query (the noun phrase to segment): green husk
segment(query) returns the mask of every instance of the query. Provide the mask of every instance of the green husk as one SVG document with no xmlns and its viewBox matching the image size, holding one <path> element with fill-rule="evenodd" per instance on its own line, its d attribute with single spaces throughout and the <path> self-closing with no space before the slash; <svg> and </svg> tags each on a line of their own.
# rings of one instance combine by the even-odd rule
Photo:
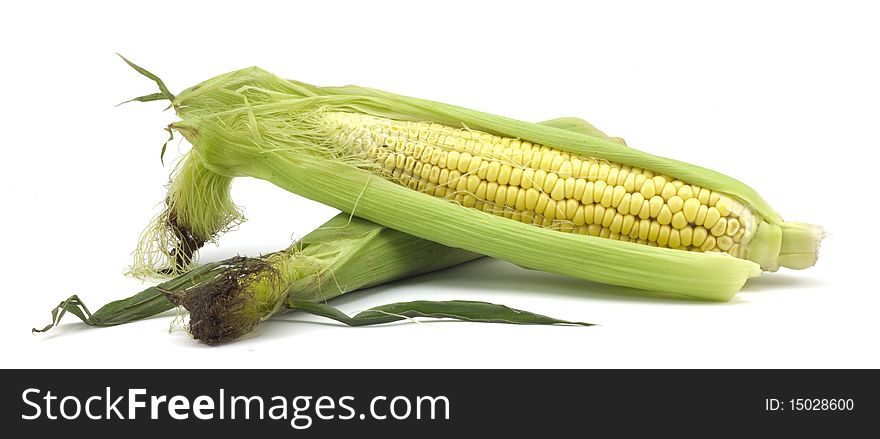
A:
<svg viewBox="0 0 880 439">
<path fill-rule="evenodd" d="M 760 223 L 778 227 L 786 224 L 755 191 L 737 180 L 704 168 L 638 151 L 597 133 L 585 133 L 567 129 L 567 122 L 546 125 L 528 123 L 441 103 L 411 98 L 359 87 L 318 87 L 277 77 L 257 68 L 250 68 L 218 76 L 180 93 L 171 103 L 182 120 L 170 127 L 185 136 L 195 147 L 186 160 L 196 160 L 212 172 L 228 177 L 249 176 L 264 179 L 292 192 L 416 236 L 506 260 L 522 266 L 610 284 L 714 300 L 726 300 L 734 295 L 750 277 L 760 274 L 761 266 L 752 261 L 715 253 L 693 253 L 538 228 L 459 206 L 397 185 L 369 172 L 369 166 L 346 154 L 346 147 L 331 141 L 318 122 L 324 112 L 353 112 L 400 120 L 435 122 L 455 127 L 464 127 L 552 146 L 565 151 L 649 169 L 723 193 L 748 206 Z M 767 261 L 765 269 L 773 270 L 780 265 L 780 254 L 761 254 L 755 257 Z M 813 239 L 812 256 L 814 261 L 819 239 Z"/>
</svg>

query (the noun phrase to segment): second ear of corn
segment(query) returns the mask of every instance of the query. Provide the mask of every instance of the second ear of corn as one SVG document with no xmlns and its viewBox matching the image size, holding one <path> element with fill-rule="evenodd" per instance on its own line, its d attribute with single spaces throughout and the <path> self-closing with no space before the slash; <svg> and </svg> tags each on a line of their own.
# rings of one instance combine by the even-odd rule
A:
<svg viewBox="0 0 880 439">
<path fill-rule="evenodd" d="M 623 286 L 722 300 L 730 298 L 751 277 L 783 266 L 802 270 L 814 264 L 822 231 L 813 225 L 785 222 L 753 189 L 729 177 L 700 167 L 638 151 L 596 133 L 568 130 L 564 123 L 531 124 L 458 107 L 356 87 L 324 88 L 281 79 L 254 67 L 220 76 L 182 92 L 172 103 L 182 120 L 171 125 L 194 145 L 183 168 L 203 169 L 227 179 L 245 175 L 265 179 L 289 190 L 375 222 L 429 240 L 514 262 L 518 265 Z M 144 237 L 165 251 L 166 261 L 181 251 L 181 229 L 204 242 L 223 229 L 236 213 L 225 205 L 218 208 L 207 202 L 228 196 L 228 183 L 221 181 L 210 194 L 179 171 L 169 195 L 168 215 Z"/>
</svg>

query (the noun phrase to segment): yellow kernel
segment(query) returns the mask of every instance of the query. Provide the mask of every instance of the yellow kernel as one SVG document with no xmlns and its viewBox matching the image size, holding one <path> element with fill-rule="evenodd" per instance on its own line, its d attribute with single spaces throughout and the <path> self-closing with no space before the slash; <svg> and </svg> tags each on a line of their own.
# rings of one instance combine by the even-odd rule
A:
<svg viewBox="0 0 880 439">
<path fill-rule="evenodd" d="M 552 200 L 549 197 L 546 193 L 541 192 L 538 197 L 537 203 L 535 207 L 535 211 L 539 213 L 543 213 L 546 209 L 547 204 Z"/>
<path fill-rule="evenodd" d="M 508 186 L 504 185 L 499 185 L 496 191 L 495 198 L 494 202 L 502 207 L 506 201 L 507 191 Z"/>
<path fill-rule="evenodd" d="M 703 225 L 707 216 L 708 212 L 708 206 L 704 204 L 699 207 L 694 222 L 694 224 L 699 225 Z"/>
<path fill-rule="evenodd" d="M 688 223 L 685 217 L 683 212 L 680 211 L 673 214 L 671 221 L 672 226 L 677 229 L 681 229 L 685 227 Z"/>
<path fill-rule="evenodd" d="M 478 186 L 473 192 L 476 198 L 482 200 L 486 199 L 487 187 L 487 182 L 484 180 L 479 180 L 479 178 L 473 175 L 468 175 L 468 181 L 470 181 L 470 178 L 473 177 L 479 181 Z"/>
<path fill-rule="evenodd" d="M 676 195 L 677 191 L 673 183 L 666 183 L 663 188 L 660 194 L 663 198 L 663 199 L 668 201 L 672 197 Z"/>
<path fill-rule="evenodd" d="M 639 226 L 638 237 L 641 240 L 647 241 L 650 234 L 650 229 L 652 221 L 643 220 L 639 222 Z"/>
<path fill-rule="evenodd" d="M 711 190 L 710 190 L 706 188 L 700 188 L 699 193 L 698 192 L 697 197 L 700 203 L 704 205 L 708 205 L 711 193 Z"/>
<path fill-rule="evenodd" d="M 430 170 L 430 173 L 428 179 L 433 183 L 438 183 L 441 169 L 437 166 L 432 166 Z"/>
<path fill-rule="evenodd" d="M 684 201 L 682 211 L 687 222 L 694 222 L 696 218 L 697 214 L 700 207 L 700 203 L 698 199 L 694 198 L 689 198 L 688 200 Z"/>
<path fill-rule="evenodd" d="M 621 203 L 626 192 L 625 188 L 619 184 L 618 186 L 614 186 L 611 199 L 611 206 L 617 208 Z"/>
<path fill-rule="evenodd" d="M 610 230 L 606 228 L 602 228 L 599 234 L 600 237 L 605 238 L 610 238 L 610 234 L 611 234 Z"/>
<path fill-rule="evenodd" d="M 520 186 L 522 178 L 523 172 L 522 168 L 512 168 L 509 179 L 508 184 L 518 186 Z"/>
<path fill-rule="evenodd" d="M 552 220 L 556 218 L 557 212 L 557 204 L 555 200 L 549 199 L 547 203 L 543 212 L 545 217 L 546 218 Z"/>
<path fill-rule="evenodd" d="M 638 215 L 640 219 L 646 219 L 650 218 L 650 204 L 648 200 L 644 200 L 646 201 L 643 201 L 642 206 L 639 211 Z"/>
<path fill-rule="evenodd" d="M 682 210 L 684 202 L 682 198 L 676 195 L 674 195 L 667 200 L 667 204 L 670 210 L 673 214 L 678 212 Z"/>
<path fill-rule="evenodd" d="M 594 183 L 593 198 L 592 203 L 600 203 L 605 190 L 607 186 L 607 183 L 601 180 L 599 180 Z"/>
<path fill-rule="evenodd" d="M 454 187 L 457 192 L 467 192 L 468 182 L 467 178 L 460 178 L 460 174 L 456 171 L 452 171 L 449 176 L 449 180 L 448 187 Z"/>
<path fill-rule="evenodd" d="M 708 207 L 706 217 L 703 224 L 707 229 L 711 229 L 719 220 L 721 217 L 721 215 L 717 208 L 713 207 Z"/>
<path fill-rule="evenodd" d="M 722 217 L 715 224 L 709 231 L 716 237 L 720 236 L 725 235 L 727 227 L 727 219 Z"/>
<path fill-rule="evenodd" d="M 482 180 L 480 180 L 477 176 L 473 175 L 467 175 L 467 191 L 474 194 L 476 193 Z"/>
<path fill-rule="evenodd" d="M 680 233 L 678 229 L 672 229 L 669 236 L 668 243 L 668 247 L 673 248 L 677 248 L 681 246 Z"/>
<path fill-rule="evenodd" d="M 581 226 L 585 224 L 584 211 L 584 206 L 579 204 L 575 211 L 575 212 L 572 218 L 572 222 L 576 225 Z"/>
<path fill-rule="evenodd" d="M 729 254 L 739 257 L 739 251 L 740 247 L 739 244 L 733 244 L 731 248 L 728 251 Z"/>
<path fill-rule="evenodd" d="M 590 224 L 588 227 L 588 234 L 591 236 L 599 236 L 602 229 L 601 225 L 595 224 Z"/>
<path fill-rule="evenodd" d="M 692 245 L 699 247 L 703 244 L 709 235 L 708 230 L 701 226 L 694 228 L 692 240 Z"/>
<path fill-rule="evenodd" d="M 602 163 L 599 167 L 598 175 L 598 179 L 601 180 L 605 181 L 607 184 L 607 179 L 611 168 L 609 164 L 607 163 Z"/>
<path fill-rule="evenodd" d="M 416 162 L 414 158 L 411 156 L 407 156 L 406 159 L 404 166 L 405 171 L 411 173 L 413 169 Z"/>
<path fill-rule="evenodd" d="M 624 216 L 617 212 L 613 217 L 609 227 L 612 233 L 621 233 L 622 231 Z"/>
<path fill-rule="evenodd" d="M 613 186 L 617 185 L 619 173 L 619 168 L 613 167 L 609 170 L 609 173 L 606 179 L 607 184 Z"/>
<path fill-rule="evenodd" d="M 627 234 L 631 233 L 633 226 L 635 223 L 635 216 L 628 214 L 623 217 L 621 225 L 621 233 Z"/>
<path fill-rule="evenodd" d="M 478 164 L 478 168 L 476 171 L 477 175 L 482 179 L 486 179 L 487 174 L 488 170 L 489 162 L 484 160 L 480 159 L 481 160 Z M 479 158 L 480 157 L 475 157 L 475 159 Z M 472 158 L 472 162 L 475 161 Z"/>
<path fill-rule="evenodd" d="M 599 164 L 593 160 L 589 162 L 584 162 L 584 166 L 589 165 L 586 173 L 587 179 L 591 181 L 595 181 L 598 177 L 599 168 Z"/>
<path fill-rule="evenodd" d="M 624 194 L 618 205 L 616 206 L 617 210 L 625 214 L 631 213 L 630 212 L 631 200 L 632 194 L 628 193 L 624 193 Z M 612 200 L 612 204 L 614 204 L 614 200 Z"/>
<path fill-rule="evenodd" d="M 722 217 L 726 217 L 730 215 L 731 212 L 732 202 L 729 198 L 725 197 L 721 197 L 715 205 Z"/>
<path fill-rule="evenodd" d="M 477 200 L 476 199 L 473 195 L 467 194 L 466 194 L 463 199 L 462 201 L 462 205 L 466 207 L 474 207 L 474 204 L 475 206 Z"/>
<path fill-rule="evenodd" d="M 593 181 L 587 181 L 585 185 L 584 193 L 580 201 L 584 204 L 594 204 L 594 194 L 595 186 Z"/>
<path fill-rule="evenodd" d="M 440 157 L 437 164 L 442 168 L 448 168 L 447 163 L 448 152 L 444 151 L 440 153 Z"/>
<path fill-rule="evenodd" d="M 511 176 L 512 168 L 510 165 L 501 165 L 498 173 L 497 180 L 499 184 L 508 184 Z"/>
<path fill-rule="evenodd" d="M 575 181 L 572 196 L 574 199 L 581 200 L 584 194 L 585 189 L 587 184 L 586 180 L 578 177 Z"/>
<path fill-rule="evenodd" d="M 505 205 L 512 208 L 516 206 L 516 201 L 520 191 L 519 187 L 513 186 L 507 186 L 507 191 L 506 196 Z"/>
<path fill-rule="evenodd" d="M 607 185 L 602 195 L 600 202 L 603 206 L 607 208 L 612 205 L 613 194 L 615 186 Z"/>
<path fill-rule="evenodd" d="M 545 179 L 546 179 L 548 175 L 546 171 L 539 169 L 534 172 L 533 181 L 533 185 L 536 189 L 540 190 L 544 190 Z"/>
<path fill-rule="evenodd" d="M 652 242 L 656 242 L 660 232 L 661 226 L 657 221 L 651 221 L 648 236 L 648 240 Z"/>
<path fill-rule="evenodd" d="M 558 169 L 557 173 L 561 179 L 566 179 L 572 177 L 572 169 L 573 167 L 571 162 L 566 160 L 561 163 Z"/>
<path fill-rule="evenodd" d="M 721 194 L 718 193 L 713 191 L 710 195 L 708 204 L 710 207 L 714 207 L 717 203 L 720 198 L 721 198 Z"/>
<path fill-rule="evenodd" d="M 576 180 L 572 177 L 569 177 L 564 179 L 564 198 L 572 198 L 574 193 L 575 184 Z"/>
<path fill-rule="evenodd" d="M 686 247 L 691 245 L 693 236 L 694 229 L 690 226 L 686 226 L 679 231 L 681 243 L 681 245 Z"/>
<path fill-rule="evenodd" d="M 547 173 L 543 183 L 542 183 L 541 187 L 543 191 L 549 194 L 553 191 L 556 185 L 559 181 L 559 176 L 555 173 L 551 172 Z"/>
<path fill-rule="evenodd" d="M 459 165 L 458 170 L 464 173 L 472 174 L 477 173 L 483 164 L 482 158 L 477 156 L 472 157 L 467 153 L 462 153 L 459 159 Z M 462 171 L 463 167 L 466 170 Z"/>
<path fill-rule="evenodd" d="M 694 197 L 694 195 L 692 187 L 688 185 L 682 185 L 678 190 L 677 195 L 684 201 L 685 201 Z"/>
<path fill-rule="evenodd" d="M 657 194 L 662 194 L 662 192 L 667 182 L 666 178 L 660 175 L 656 175 L 658 176 L 655 176 L 651 179 L 654 186 L 655 192 Z"/>
<path fill-rule="evenodd" d="M 513 207 L 520 211 L 526 210 L 526 190 L 518 189 L 517 194 Z"/>
<path fill-rule="evenodd" d="M 667 225 L 671 223 L 672 218 L 672 214 L 668 206 L 664 204 L 661 208 L 657 216 L 657 221 L 662 225 Z"/>
<path fill-rule="evenodd" d="M 489 201 L 494 202 L 496 198 L 496 194 L 498 189 L 498 184 L 495 182 L 488 182 L 487 186 L 486 195 L 486 201 Z"/>
<path fill-rule="evenodd" d="M 552 162 L 553 154 L 549 152 L 537 152 L 533 154 L 533 158 L 532 162 L 534 166 L 541 170 L 548 171 L 550 170 L 550 166 Z"/>
<path fill-rule="evenodd" d="M 629 237 L 634 240 L 638 238 L 640 229 L 640 222 L 638 219 L 634 219 L 631 228 L 630 226 Z M 624 225 L 626 226 L 626 219 Z"/>
<path fill-rule="evenodd" d="M 584 205 L 584 218 L 585 224 L 594 224 L 595 206 L 594 204 L 587 204 L 589 205 Z"/>
<path fill-rule="evenodd" d="M 624 181 L 623 185 L 627 192 L 633 193 L 635 186 L 636 175 L 632 173 L 629 173 Z"/>
<path fill-rule="evenodd" d="M 534 170 L 530 168 L 525 168 L 527 169 L 523 170 L 521 182 L 520 184 L 521 188 L 526 189 L 533 187 L 534 181 Z"/>
<path fill-rule="evenodd" d="M 724 235 L 717 238 L 716 244 L 721 250 L 726 251 L 732 247 L 734 243 L 731 237 L 726 235 Z"/>
<path fill-rule="evenodd" d="M 395 167 L 396 159 L 395 154 L 392 153 L 387 155 L 384 161 L 383 165 L 385 169 L 389 171 L 393 171 Z"/>
<path fill-rule="evenodd" d="M 659 214 L 661 210 L 665 205 L 663 198 L 658 195 L 654 195 L 649 201 L 650 212 L 650 216 L 656 218 Z"/>
<path fill-rule="evenodd" d="M 632 194 L 629 209 L 629 213 L 634 215 L 638 215 L 641 209 L 643 203 L 645 199 L 641 193 L 637 192 Z"/>
<path fill-rule="evenodd" d="M 602 219 L 602 226 L 608 228 L 606 227 L 610 227 L 616 215 L 618 214 L 614 208 L 607 208 Z"/>
<path fill-rule="evenodd" d="M 555 185 L 549 193 L 552 198 L 557 201 L 562 201 L 565 197 L 565 180 L 557 180 Z"/>
<path fill-rule="evenodd" d="M 592 223 L 601 225 L 602 222 L 606 211 L 606 208 L 600 205 L 595 205 L 593 219 Z"/>
<path fill-rule="evenodd" d="M 658 245 L 663 246 L 667 246 L 671 231 L 671 227 L 668 225 L 662 225 L 659 232 L 657 237 L 657 241 Z"/>
<path fill-rule="evenodd" d="M 715 247 L 716 243 L 716 238 L 713 236 L 708 236 L 700 247 L 701 250 L 705 252 L 705 251 L 709 251 L 713 249 Z"/>
<path fill-rule="evenodd" d="M 635 176 L 633 190 L 638 191 L 642 188 L 645 182 L 648 179 L 644 174 L 640 173 Z"/>
<path fill-rule="evenodd" d="M 566 219 L 572 220 L 576 212 L 580 205 L 579 201 L 572 199 L 566 199 L 564 204 L 565 204 Z"/>
<path fill-rule="evenodd" d="M 655 186 L 653 180 L 646 180 L 641 187 L 640 190 L 641 195 L 646 199 L 650 199 L 656 195 Z"/>
<path fill-rule="evenodd" d="M 571 158 L 570 163 L 571 174 L 570 176 L 575 178 L 579 178 L 581 177 L 580 173 L 581 165 L 582 167 L 582 162 L 580 159 L 576 158 Z M 562 166 L 561 169 L 562 171 Z"/>
<path fill-rule="evenodd" d="M 486 178 L 488 181 L 493 182 L 497 181 L 500 169 L 500 162 L 493 161 L 489 163 L 487 171 Z"/>
<path fill-rule="evenodd" d="M 727 226 L 726 235 L 730 236 L 734 236 L 740 229 L 741 225 L 737 218 L 728 218 L 727 222 Z"/>
<path fill-rule="evenodd" d="M 624 186 L 627 179 L 630 173 L 626 166 L 619 169 L 619 171 L 615 184 L 620 186 Z"/>
</svg>

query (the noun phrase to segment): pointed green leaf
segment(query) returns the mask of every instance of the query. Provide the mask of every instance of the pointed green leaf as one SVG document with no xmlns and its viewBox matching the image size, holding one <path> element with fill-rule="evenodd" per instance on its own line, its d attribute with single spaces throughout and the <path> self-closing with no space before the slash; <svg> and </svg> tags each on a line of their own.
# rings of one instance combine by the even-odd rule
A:
<svg viewBox="0 0 880 439">
<path fill-rule="evenodd" d="M 155 82 L 159 88 L 161 93 L 166 100 L 173 101 L 175 97 L 168 89 L 162 80 L 154 74 L 139 66 L 130 61 L 120 54 L 118 52 L 117 55 L 131 67 L 139 73 Z"/>
<path fill-rule="evenodd" d="M 349 326 L 364 326 L 388 323 L 410 318 L 423 317 L 439 319 L 452 319 L 473 322 L 548 325 L 556 324 L 586 326 L 593 325 L 589 323 L 567 321 L 487 302 L 454 300 L 450 301 L 417 301 L 396 303 L 375 307 L 359 313 L 352 318 L 334 307 L 323 303 L 290 300 L 292 309 L 335 320 Z"/>
<path fill-rule="evenodd" d="M 120 103 L 116 106 L 120 106 L 126 103 L 137 101 L 138 102 L 147 102 L 168 99 L 162 92 L 154 93 L 130 99 Z"/>
</svg>

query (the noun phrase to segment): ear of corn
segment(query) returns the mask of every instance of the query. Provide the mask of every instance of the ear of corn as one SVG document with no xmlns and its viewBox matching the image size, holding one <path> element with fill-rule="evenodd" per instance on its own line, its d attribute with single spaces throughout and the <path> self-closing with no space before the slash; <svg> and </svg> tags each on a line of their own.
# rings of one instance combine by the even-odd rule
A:
<svg viewBox="0 0 880 439">
<path fill-rule="evenodd" d="M 327 300 L 348 292 L 449 267 L 478 258 L 480 255 L 414 237 L 344 213 L 338 215 L 285 250 L 257 258 L 237 257 L 207 264 L 127 298 L 111 302 L 92 314 L 77 296 L 70 297 L 52 311 L 52 323 L 33 332 L 44 332 L 57 325 L 66 313 L 71 313 L 90 326 L 106 327 L 127 323 L 155 315 L 181 304 L 190 312 L 189 331 L 198 340 L 213 344 L 229 341 L 251 332 L 260 322 L 280 312 L 298 310 L 339 321 L 351 326 L 375 325 L 414 317 L 448 318 L 479 322 L 523 324 L 586 324 L 561 320 L 486 302 L 464 301 L 421 301 L 396 303 L 369 309 L 351 317 L 326 304 Z"/>
<path fill-rule="evenodd" d="M 323 88 L 280 79 L 255 67 L 219 76 L 181 93 L 172 103 L 183 120 L 171 126 L 192 142 L 195 151 L 187 158 L 224 177 L 249 176 L 265 179 L 291 191 L 376 222 L 430 240 L 511 261 L 518 265 L 617 285 L 722 300 L 730 298 L 749 277 L 783 265 L 801 269 L 814 263 L 821 234 L 819 227 L 784 222 L 754 190 L 730 177 L 693 165 L 647 154 L 606 138 L 549 125 L 532 124 L 444 104 L 357 87 Z"/>
</svg>

